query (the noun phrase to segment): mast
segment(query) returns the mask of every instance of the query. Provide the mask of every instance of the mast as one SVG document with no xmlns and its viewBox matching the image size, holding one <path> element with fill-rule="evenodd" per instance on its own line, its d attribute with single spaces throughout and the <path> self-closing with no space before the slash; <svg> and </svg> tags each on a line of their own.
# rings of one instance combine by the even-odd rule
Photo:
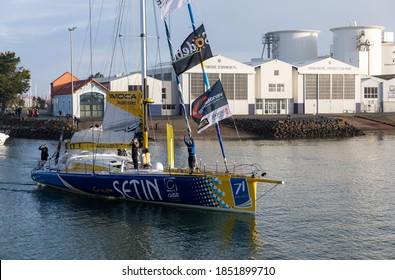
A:
<svg viewBox="0 0 395 280">
<path fill-rule="evenodd" d="M 218 139 L 220 144 L 222 154 L 226 170 L 227 173 L 228 171 L 227 162 L 223 144 L 222 137 L 220 131 L 219 123 L 217 122 L 215 125 Z M 206 72 L 204 68 L 204 63 L 201 51 L 200 53 L 200 58 L 204 81 L 206 91 L 210 88 L 210 84 L 207 73 Z M 187 3 L 192 26 L 195 34 L 196 36 L 196 26 L 192 10 L 191 3 Z"/>
<path fill-rule="evenodd" d="M 152 99 L 148 98 L 147 81 L 147 68 L 146 64 L 147 58 L 147 46 L 146 23 L 146 0 L 141 0 L 141 36 L 140 34 L 141 40 L 141 60 L 142 58 L 141 66 L 142 98 L 143 102 L 142 107 L 142 113 L 143 145 L 143 149 L 142 151 L 145 157 L 145 161 L 144 166 L 150 166 L 150 156 L 148 148 L 148 122 L 147 124 L 148 116 L 148 104 L 153 103 Z"/>
</svg>

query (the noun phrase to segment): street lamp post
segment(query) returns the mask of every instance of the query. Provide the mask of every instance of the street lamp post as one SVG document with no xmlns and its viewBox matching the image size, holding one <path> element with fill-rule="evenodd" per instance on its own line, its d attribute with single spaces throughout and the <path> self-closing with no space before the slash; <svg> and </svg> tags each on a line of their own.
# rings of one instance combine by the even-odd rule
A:
<svg viewBox="0 0 395 280">
<path fill-rule="evenodd" d="M 74 89 L 73 78 L 73 56 L 72 39 L 72 31 L 73 31 L 78 27 L 69 27 L 68 30 L 70 34 L 70 48 L 71 66 L 71 113 L 72 123 L 74 124 L 74 110 L 73 101 L 74 103 L 73 96 Z"/>
</svg>

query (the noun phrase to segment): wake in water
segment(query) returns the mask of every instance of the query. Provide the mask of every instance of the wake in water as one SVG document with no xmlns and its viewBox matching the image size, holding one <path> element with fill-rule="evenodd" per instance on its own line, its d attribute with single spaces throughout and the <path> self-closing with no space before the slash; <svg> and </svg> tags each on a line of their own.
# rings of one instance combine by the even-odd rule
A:
<svg viewBox="0 0 395 280">
<path fill-rule="evenodd" d="M 0 185 L 36 185 L 36 183 L 32 182 L 33 183 L 28 183 L 12 182 L 0 182 Z"/>
<path fill-rule="evenodd" d="M 6 191 L 7 192 L 20 192 L 27 193 L 31 193 L 36 189 L 31 188 L 27 189 L 17 189 L 4 187 L 0 187 L 0 192 Z M 22 186 L 34 186 L 37 184 L 33 183 L 29 183 L 11 182 L 0 182 L 0 185 L 10 185 L 17 186 L 15 185 Z"/>
</svg>

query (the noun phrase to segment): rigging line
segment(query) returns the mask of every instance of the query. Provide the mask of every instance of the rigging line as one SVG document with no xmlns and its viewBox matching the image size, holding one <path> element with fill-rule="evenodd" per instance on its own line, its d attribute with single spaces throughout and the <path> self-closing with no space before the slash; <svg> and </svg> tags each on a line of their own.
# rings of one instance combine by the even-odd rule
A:
<svg viewBox="0 0 395 280">
<path fill-rule="evenodd" d="M 153 74 L 152 76 L 155 77 L 157 63 L 158 59 L 158 54 L 160 58 L 160 52 L 159 45 L 158 40 L 159 42 L 159 30 L 157 22 L 157 17 L 156 13 L 155 4 L 153 0 L 153 9 L 155 25 L 155 30 L 156 34 L 155 38 L 157 39 L 157 50 L 154 63 L 152 63 L 151 58 L 151 57 L 148 53 L 147 56 L 151 64 L 151 69 L 154 69 Z M 154 139 L 156 139 L 156 135 L 154 127 L 152 115 L 150 113 L 149 117 L 150 125 Z M 154 79 L 153 86 L 151 90 L 153 92 L 156 90 L 155 85 L 156 87 L 156 83 Z M 159 152 L 158 145 L 152 145 L 150 146 L 155 146 L 156 153 L 159 154 Z M 162 83 L 163 85 L 163 80 Z M 159 55 L 158 53 L 159 51 Z"/>
<path fill-rule="evenodd" d="M 92 3 L 91 5 L 92 1 L 90 0 L 89 1 L 89 31 L 90 49 L 90 73 L 92 77 L 93 75 L 93 60 L 92 37 Z"/>
<path fill-rule="evenodd" d="M 121 0 L 120 5 L 119 4 L 116 18 L 117 18 L 116 22 L 114 23 L 113 40 L 113 44 L 111 54 L 110 64 L 109 71 L 109 78 L 111 75 L 111 73 L 113 69 L 114 59 L 115 61 L 116 46 L 119 38 L 120 30 L 121 23 L 123 18 L 123 14 L 125 6 L 125 1 Z"/>
<path fill-rule="evenodd" d="M 135 52 L 134 56 L 139 58 L 140 59 L 133 59 L 134 63 L 135 63 L 134 68 L 135 69 L 141 69 L 141 63 L 142 63 L 140 54 L 136 54 L 139 53 L 140 49 L 139 50 L 140 45 L 135 43 L 136 41 L 133 40 L 133 47 L 135 48 Z M 138 17 L 134 15 L 137 13 L 135 7 L 135 2 L 136 1 L 132 0 L 132 12 L 131 17 L 135 19 Z M 137 30 L 137 24 L 133 24 L 131 30 L 131 34 L 140 34 L 140 30 Z M 141 38 L 138 36 L 136 36 L 136 38 Z M 140 40 L 137 41 L 140 42 Z M 139 45 L 138 46 L 138 47 L 135 46 Z"/>
<path fill-rule="evenodd" d="M 121 61 L 122 59 L 124 69 L 126 74 L 128 73 L 126 60 L 125 55 L 124 49 L 123 47 L 124 43 L 122 41 L 122 35 L 120 34 L 119 33 L 118 38 L 121 51 Z"/>
<path fill-rule="evenodd" d="M 199 16 L 201 22 L 204 22 L 203 19 L 201 11 L 199 4 L 199 1 L 196 1 L 194 2 L 196 7 L 197 7 L 198 12 L 198 16 Z"/>
<path fill-rule="evenodd" d="M 86 44 L 87 37 L 88 33 L 88 29 L 85 29 L 85 34 L 82 48 L 80 56 L 78 63 L 77 70 L 75 75 L 78 76 L 78 75 L 82 61 L 84 54 L 84 52 Z"/>
<path fill-rule="evenodd" d="M 233 123 L 233 125 L 236 131 L 241 148 L 242 146 L 243 155 L 244 153 L 244 158 L 246 162 L 248 161 L 247 158 L 247 153 L 245 147 L 245 146 L 242 142 L 242 140 L 238 129 L 236 124 L 235 119 L 232 114 L 231 118 Z"/>
<path fill-rule="evenodd" d="M 91 24 L 91 20 L 90 16 L 91 12 L 91 2 L 89 1 L 89 9 L 88 25 L 87 23 L 88 27 L 87 29 L 86 27 L 84 39 L 83 46 L 80 57 L 78 64 L 77 70 L 77 74 L 78 74 L 84 55 L 85 48 L 88 37 L 88 33 L 90 32 Z M 89 76 L 89 68 L 87 72 L 87 75 L 85 76 Z"/>
<path fill-rule="evenodd" d="M 104 4 L 104 0 L 102 0 L 100 8 L 99 17 L 99 18 L 96 31 L 94 43 L 94 48 L 95 48 L 99 32 L 99 29 L 102 17 L 103 8 Z"/>
<path fill-rule="evenodd" d="M 277 184 L 275 185 L 264 193 L 258 197 L 255 201 L 257 201 L 261 199 L 262 197 L 266 195 L 278 186 L 280 184 Z"/>
<path fill-rule="evenodd" d="M 175 75 L 179 97 L 181 103 L 181 107 L 183 111 L 183 114 L 185 119 L 186 125 L 186 129 L 188 133 L 189 138 L 190 137 L 192 136 L 191 131 L 191 130 L 187 114 L 186 107 L 184 102 L 182 90 L 181 83 L 177 74 Z M 164 21 L 166 32 L 167 40 L 170 52 L 171 60 L 174 56 L 173 51 L 173 48 L 171 38 L 169 27 L 165 18 Z"/>
</svg>

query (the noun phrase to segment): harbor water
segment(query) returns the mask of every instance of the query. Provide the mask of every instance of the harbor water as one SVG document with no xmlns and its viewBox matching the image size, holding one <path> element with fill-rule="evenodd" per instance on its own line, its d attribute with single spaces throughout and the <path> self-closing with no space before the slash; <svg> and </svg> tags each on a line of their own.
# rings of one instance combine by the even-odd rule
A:
<svg viewBox="0 0 395 280">
<path fill-rule="evenodd" d="M 10 138 L 4 146 L 0 146 L 0 259 L 6 260 L 43 259 L 81 259 L 86 260 L 95 259 L 174 260 L 210 259 L 225 260 L 231 259 L 250 260 L 321 260 L 325 259 L 346 260 L 372 260 L 395 259 L 395 174 L 393 167 L 395 156 L 395 134 L 372 133 L 364 136 L 342 139 L 259 141 L 255 140 L 229 141 L 224 142 L 230 169 L 234 162 L 260 163 L 269 178 L 284 180 L 285 184 L 268 191 L 271 186 L 260 185 L 258 189 L 259 199 L 256 215 L 229 213 L 82 196 L 47 188 L 38 188 L 30 178 L 30 170 L 35 167 L 40 156 L 39 145 L 46 142 L 52 155 L 58 142 Z M 196 142 L 198 157 L 211 164 L 221 158 L 217 141 L 204 140 Z M 176 147 L 178 163 L 188 165 L 185 145 L 180 140 Z M 155 143 L 151 150 L 152 156 L 156 153 L 165 155 L 164 143 Z"/>
</svg>

